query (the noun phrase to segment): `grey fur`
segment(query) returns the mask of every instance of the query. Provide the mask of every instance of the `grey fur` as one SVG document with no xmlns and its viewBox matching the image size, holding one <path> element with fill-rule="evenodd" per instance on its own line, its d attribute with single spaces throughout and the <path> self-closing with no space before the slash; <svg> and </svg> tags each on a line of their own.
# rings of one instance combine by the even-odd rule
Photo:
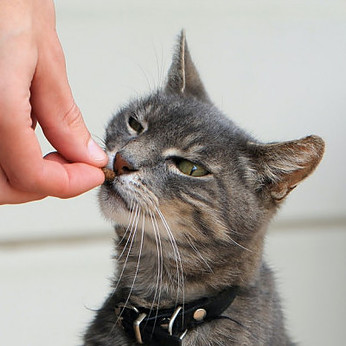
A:
<svg viewBox="0 0 346 346">
<path fill-rule="evenodd" d="M 131 102 L 110 120 L 106 133 L 106 148 L 111 158 L 109 169 L 113 166 L 114 157 L 118 153 L 115 169 L 119 168 L 121 158 L 121 171 L 112 182 L 105 183 L 100 192 L 100 204 L 105 215 L 116 223 L 118 266 L 113 292 L 96 315 L 85 336 L 85 346 L 135 345 L 118 325 L 114 307 L 119 302 L 156 309 L 172 306 L 214 294 L 231 285 L 240 286 L 240 293 L 224 314 L 239 322 L 240 325 L 228 320 L 214 320 L 189 331 L 184 341 L 186 346 L 223 345 L 286 345 L 291 344 L 284 327 L 283 317 L 271 270 L 267 267 L 262 258 L 264 236 L 268 223 L 285 197 L 297 184 L 314 170 L 323 155 L 324 143 L 318 136 L 310 136 L 296 141 L 266 144 L 257 142 L 226 117 L 211 103 L 193 63 L 182 32 L 169 74 L 166 88 L 145 98 Z M 210 174 L 199 177 L 192 177 L 179 172 L 175 157 L 182 157 L 204 167 Z M 134 118 L 142 125 L 138 134 L 129 124 L 129 118 Z"/>
</svg>

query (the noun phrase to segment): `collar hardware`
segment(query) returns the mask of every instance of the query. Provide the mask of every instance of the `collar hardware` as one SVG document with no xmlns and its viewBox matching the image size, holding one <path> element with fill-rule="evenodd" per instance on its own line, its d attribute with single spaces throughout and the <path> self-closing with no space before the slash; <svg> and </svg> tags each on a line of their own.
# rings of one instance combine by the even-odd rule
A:
<svg viewBox="0 0 346 346">
<path fill-rule="evenodd" d="M 214 319 L 220 318 L 220 315 L 226 310 L 236 297 L 238 291 L 238 287 L 229 287 L 215 296 L 202 298 L 195 301 L 171 308 L 167 308 L 158 310 L 152 310 L 142 307 L 137 307 L 130 305 L 126 306 L 120 302 L 114 310 L 125 332 L 139 344 L 143 345 L 162 346 L 182 346 L 185 338 L 189 330 Z"/>
<path fill-rule="evenodd" d="M 136 307 L 131 307 L 132 310 L 138 314 L 138 316 L 136 320 L 134 320 L 133 325 L 133 329 L 135 338 L 137 343 L 140 344 L 144 344 L 141 333 L 141 329 L 140 328 L 141 324 L 147 316 L 147 314 L 145 313 L 140 313 Z M 182 309 L 182 307 L 178 306 L 175 310 L 170 318 L 166 319 L 166 321 L 170 323 L 166 323 L 160 324 L 161 328 L 167 329 L 170 336 L 173 336 L 173 329 L 174 323 L 179 313 Z M 185 329 L 178 337 L 178 338 L 181 343 L 183 339 L 186 335 L 189 329 Z"/>
<path fill-rule="evenodd" d="M 136 340 L 139 344 L 143 344 L 143 342 L 140 327 L 141 324 L 147 315 L 146 313 L 140 313 L 138 317 L 133 323 L 133 327 Z"/>
<path fill-rule="evenodd" d="M 194 320 L 199 321 L 199 322 L 204 320 L 207 315 L 207 314 L 206 310 L 202 308 L 198 308 L 198 310 L 197 308 L 193 314 L 193 316 Z"/>
<path fill-rule="evenodd" d="M 182 309 L 182 307 L 180 306 L 178 306 L 173 313 L 169 320 L 168 328 L 168 332 L 171 337 L 173 334 L 173 329 L 174 323 L 179 313 Z"/>
</svg>

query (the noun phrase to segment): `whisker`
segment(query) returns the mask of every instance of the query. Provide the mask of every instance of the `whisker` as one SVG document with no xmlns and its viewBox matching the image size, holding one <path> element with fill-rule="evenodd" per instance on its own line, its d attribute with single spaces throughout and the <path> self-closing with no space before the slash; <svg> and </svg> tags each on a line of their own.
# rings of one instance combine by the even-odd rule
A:
<svg viewBox="0 0 346 346">
<path fill-rule="evenodd" d="M 206 259 L 204 258 L 200 252 L 187 235 L 184 234 L 184 236 L 186 240 L 189 245 L 194 251 L 197 255 L 203 262 L 207 267 L 212 274 L 213 270 L 210 266 Z"/>
<path fill-rule="evenodd" d="M 122 238 L 119 242 L 118 245 L 120 245 L 125 238 L 126 240 L 126 236 L 129 231 L 131 232 L 135 223 L 135 221 L 139 212 L 139 207 L 137 203 L 134 210 L 131 213 L 130 219 L 132 219 L 127 228 Z M 126 248 L 131 237 L 129 236 L 127 239 L 126 243 L 121 253 L 117 258 L 119 260 L 122 256 L 123 255 Z"/>
<path fill-rule="evenodd" d="M 130 213 L 128 214 L 128 218 L 127 223 L 128 225 L 124 234 L 122 238 L 119 242 L 118 244 L 120 245 L 122 241 L 123 241 L 125 237 L 126 239 L 126 235 L 130 226 L 132 223 L 134 217 L 135 211 L 136 213 L 134 206 L 137 208 L 135 209 L 139 208 L 139 205 L 133 200 L 135 199 L 131 199 L 130 206 L 129 211 L 130 209 Z"/>
<path fill-rule="evenodd" d="M 152 310 L 155 303 L 157 294 L 158 294 L 158 290 L 160 281 L 160 270 L 161 262 L 162 257 L 160 251 L 160 245 L 159 234 L 157 225 L 156 221 L 152 212 L 150 212 L 150 216 L 153 227 L 155 240 L 157 255 L 157 275 L 155 292 L 151 308 L 150 310 Z"/>
<path fill-rule="evenodd" d="M 128 231 L 132 224 L 133 219 L 135 212 L 135 208 L 133 208 L 133 206 L 135 203 L 133 199 L 132 198 L 130 205 L 130 212 L 128 216 L 128 222 L 127 220 L 128 225 L 126 229 L 124 234 L 121 239 L 121 240 L 118 242 L 119 246 L 126 237 Z M 136 209 L 138 208 L 138 204 L 136 204 Z"/>
<path fill-rule="evenodd" d="M 166 231 L 172 246 L 173 251 L 176 263 L 177 278 L 178 284 L 176 303 L 177 304 L 179 300 L 179 290 L 181 290 L 182 296 L 182 305 L 184 306 L 185 297 L 184 294 L 184 275 L 181 257 L 180 254 L 176 241 L 164 216 L 158 207 L 154 206 L 159 216 Z"/>
<path fill-rule="evenodd" d="M 128 296 L 122 310 L 119 314 L 117 319 L 115 323 L 116 326 L 125 308 L 126 307 L 132 293 L 135 281 L 137 277 L 139 266 L 140 258 L 142 250 L 143 242 L 144 230 L 142 227 L 142 234 L 141 238 L 140 249 L 137 261 L 136 271 L 134 277 Z M 132 236 L 130 245 L 123 267 L 121 275 L 122 276 L 124 272 L 131 251 L 133 247 L 134 240 L 137 232 L 139 218 L 141 213 L 139 209 L 139 212 L 136 218 L 135 228 L 132 231 Z M 117 287 L 120 281 L 120 279 L 119 278 L 117 285 Z"/>
<path fill-rule="evenodd" d="M 150 315 L 154 307 L 156 301 L 157 301 L 156 306 L 156 316 L 157 318 L 160 304 L 162 288 L 163 263 L 162 246 L 160 235 L 156 219 L 154 214 L 150 211 L 149 212 L 149 213 L 153 227 L 155 239 L 157 254 L 157 276 L 156 280 L 155 291 L 152 303 L 150 309 Z M 152 334 L 153 333 L 155 328 L 155 323 L 152 330 Z"/>
<path fill-rule="evenodd" d="M 124 253 L 129 243 L 129 246 L 127 254 L 124 262 L 122 268 L 121 272 L 117 279 L 117 282 L 113 290 L 113 294 L 115 293 L 119 285 L 124 273 L 128 260 L 131 250 L 132 249 L 135 236 L 135 231 L 136 227 L 138 226 L 135 226 L 135 228 L 131 227 L 130 232 L 130 234 L 122 252 L 122 254 Z M 136 212 L 135 219 L 137 219 L 137 224 L 138 222 L 139 216 L 139 212 L 138 215 Z M 118 258 L 118 262 L 119 260 L 121 256 L 119 256 Z"/>
<path fill-rule="evenodd" d="M 141 71 L 145 79 L 147 84 L 147 88 L 151 91 L 153 92 L 154 90 L 154 88 L 152 88 L 151 82 L 147 72 L 144 69 L 141 65 L 137 64 L 138 67 Z"/>
<path fill-rule="evenodd" d="M 254 252 L 252 250 L 245 247 L 237 242 L 229 236 L 228 238 L 229 238 L 231 242 L 243 249 L 250 252 Z"/>
<path fill-rule="evenodd" d="M 142 221 L 141 234 L 140 245 L 138 254 L 136 267 L 133 280 L 131 286 L 126 302 L 124 303 L 124 307 L 126 307 L 132 293 L 136 279 L 138 275 L 138 274 L 142 252 L 144 240 L 144 229 L 145 219 L 143 214 L 142 217 Z M 136 235 L 137 231 L 138 221 L 139 217 L 138 217 L 135 230 L 134 233 L 134 238 Z"/>
<path fill-rule="evenodd" d="M 94 133 L 91 134 L 93 139 L 105 150 L 106 148 L 106 146 L 104 138 L 103 138 L 99 136 Z"/>
<path fill-rule="evenodd" d="M 157 74 L 158 82 L 157 80 L 158 88 L 161 89 L 162 89 L 164 85 L 164 78 L 165 68 L 164 57 L 163 48 L 161 45 L 161 52 L 160 56 L 161 58 L 159 61 L 159 56 L 156 47 L 154 47 L 155 57 L 157 69 Z"/>
</svg>

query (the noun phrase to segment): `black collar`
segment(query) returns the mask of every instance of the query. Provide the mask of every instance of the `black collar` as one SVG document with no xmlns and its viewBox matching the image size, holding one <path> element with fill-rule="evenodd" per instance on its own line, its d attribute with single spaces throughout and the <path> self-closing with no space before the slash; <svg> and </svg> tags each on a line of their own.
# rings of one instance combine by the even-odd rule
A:
<svg viewBox="0 0 346 346">
<path fill-rule="evenodd" d="M 222 317 L 220 316 L 234 300 L 237 294 L 238 287 L 229 287 L 213 297 L 206 297 L 181 306 L 176 306 L 170 309 L 150 310 L 146 308 L 138 307 L 124 307 L 119 303 L 116 309 L 117 314 L 120 318 L 122 325 L 127 334 L 134 339 L 140 344 L 174 346 L 181 346 L 183 339 L 189 330 L 205 322 Z"/>
</svg>

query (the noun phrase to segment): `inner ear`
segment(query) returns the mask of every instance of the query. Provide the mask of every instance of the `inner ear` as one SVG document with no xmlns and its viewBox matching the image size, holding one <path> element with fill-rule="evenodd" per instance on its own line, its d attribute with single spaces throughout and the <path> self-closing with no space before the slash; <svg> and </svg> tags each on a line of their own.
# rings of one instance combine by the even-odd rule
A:
<svg viewBox="0 0 346 346">
<path fill-rule="evenodd" d="M 273 199 L 280 201 L 304 179 L 312 173 L 319 163 L 322 158 L 324 151 L 324 142 L 319 136 L 309 136 L 299 140 L 280 143 L 268 144 L 259 144 L 251 143 L 250 145 L 255 164 L 255 184 L 257 190 L 264 189 L 268 189 Z"/>
<path fill-rule="evenodd" d="M 185 36 L 185 32 L 182 30 L 178 40 L 178 44 L 174 54 L 171 66 L 168 73 L 167 83 L 165 89 L 167 93 L 183 95 L 184 96 L 192 96 L 204 102 L 210 102 L 209 98 L 190 55 Z"/>
</svg>

